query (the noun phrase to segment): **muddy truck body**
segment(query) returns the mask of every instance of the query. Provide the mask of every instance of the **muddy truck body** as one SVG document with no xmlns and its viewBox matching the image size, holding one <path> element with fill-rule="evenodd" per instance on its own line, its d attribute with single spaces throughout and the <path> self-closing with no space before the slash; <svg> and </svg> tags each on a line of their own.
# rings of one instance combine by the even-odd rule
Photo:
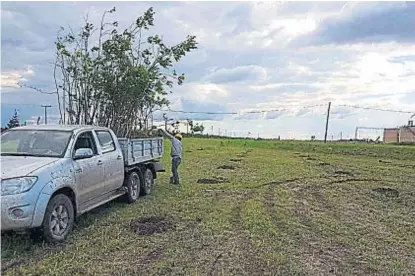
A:
<svg viewBox="0 0 415 276">
<path fill-rule="evenodd" d="M 157 178 L 157 173 L 165 171 L 161 160 L 164 152 L 163 137 L 137 139 L 117 138 L 113 131 L 107 128 L 94 126 L 60 125 L 37 125 L 14 128 L 1 134 L 1 231 L 30 229 L 32 233 L 41 234 L 49 242 L 63 241 L 71 231 L 76 218 L 86 212 L 119 197 L 124 197 L 127 202 L 132 203 L 136 201 L 140 195 L 146 195 L 150 193 Z"/>
</svg>

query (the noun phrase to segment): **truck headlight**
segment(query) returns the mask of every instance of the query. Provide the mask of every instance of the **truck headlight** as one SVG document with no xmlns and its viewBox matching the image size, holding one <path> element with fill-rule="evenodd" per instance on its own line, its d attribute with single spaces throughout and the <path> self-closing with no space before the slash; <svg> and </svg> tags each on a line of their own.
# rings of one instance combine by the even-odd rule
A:
<svg viewBox="0 0 415 276">
<path fill-rule="evenodd" d="M 18 194 L 26 192 L 32 188 L 37 181 L 37 177 L 20 177 L 18 178 L 14 178 L 1 180 L 1 196 L 12 195 Z"/>
</svg>

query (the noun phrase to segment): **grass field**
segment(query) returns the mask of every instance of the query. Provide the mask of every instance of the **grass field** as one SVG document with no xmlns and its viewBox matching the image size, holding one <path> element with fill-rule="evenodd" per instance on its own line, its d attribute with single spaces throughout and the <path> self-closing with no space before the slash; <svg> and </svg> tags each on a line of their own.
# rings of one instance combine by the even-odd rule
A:
<svg viewBox="0 0 415 276">
<path fill-rule="evenodd" d="M 30 240 L 25 234 L 2 235 L 2 270 L 5 275 L 237 275 L 415 275 L 415 147 L 397 146 L 301 142 L 189 139 L 184 140 L 184 159 L 180 169 L 182 185 L 178 188 L 168 184 L 169 173 L 160 173 L 157 186 L 151 195 L 131 205 L 126 204 L 119 200 L 103 206 L 81 217 L 68 241 L 63 245 L 49 245 Z M 166 155 L 165 166 L 170 170 L 169 159 Z"/>
</svg>

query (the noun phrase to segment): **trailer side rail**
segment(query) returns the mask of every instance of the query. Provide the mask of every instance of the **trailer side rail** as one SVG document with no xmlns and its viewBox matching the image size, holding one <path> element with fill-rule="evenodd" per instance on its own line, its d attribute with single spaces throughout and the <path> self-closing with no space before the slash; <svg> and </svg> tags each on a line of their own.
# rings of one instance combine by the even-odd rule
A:
<svg viewBox="0 0 415 276">
<path fill-rule="evenodd" d="M 162 158 L 164 151 L 163 138 L 159 137 L 154 138 L 142 138 L 138 139 L 118 138 L 120 146 L 121 146 L 124 158 L 124 161 L 127 166 L 134 165 L 139 163 L 146 162 L 156 159 Z"/>
</svg>

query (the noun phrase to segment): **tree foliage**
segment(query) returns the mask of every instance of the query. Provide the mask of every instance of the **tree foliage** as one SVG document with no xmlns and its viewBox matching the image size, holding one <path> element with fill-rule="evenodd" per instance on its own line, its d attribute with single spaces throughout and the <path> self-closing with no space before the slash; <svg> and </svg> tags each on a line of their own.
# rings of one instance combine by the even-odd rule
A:
<svg viewBox="0 0 415 276">
<path fill-rule="evenodd" d="M 14 127 L 19 127 L 20 125 L 20 120 L 17 110 L 16 111 L 15 109 L 14 114 L 10 120 L 9 121 L 7 125 L 7 129 L 16 128 Z"/>
<path fill-rule="evenodd" d="M 190 36 L 176 45 L 170 46 L 166 45 L 160 35 L 146 35 L 150 28 L 154 26 L 154 11 L 151 7 L 128 28 L 119 32 L 117 21 L 111 22 L 106 22 L 106 16 L 116 12 L 115 8 L 104 12 L 99 27 L 95 26 L 85 18 L 85 24 L 79 33 L 75 33 L 71 28 L 63 35 L 64 27 L 58 35 L 56 42 L 56 58 L 54 74 L 56 88 L 62 99 L 58 96 L 58 101 L 62 101 L 64 111 L 61 115 L 63 123 L 76 124 L 96 124 L 112 128 L 117 135 L 129 136 L 137 129 L 145 129 L 148 125 L 148 121 L 153 111 L 169 104 L 167 96 L 175 84 L 181 85 L 185 79 L 183 74 L 178 74 L 174 67 L 187 53 L 197 48 L 196 36 Z"/>
<path fill-rule="evenodd" d="M 202 123 L 201 125 L 200 123 L 200 126 L 197 122 L 192 128 L 192 132 L 196 133 L 200 132 L 199 133 L 203 134 L 205 128 Z"/>
</svg>

